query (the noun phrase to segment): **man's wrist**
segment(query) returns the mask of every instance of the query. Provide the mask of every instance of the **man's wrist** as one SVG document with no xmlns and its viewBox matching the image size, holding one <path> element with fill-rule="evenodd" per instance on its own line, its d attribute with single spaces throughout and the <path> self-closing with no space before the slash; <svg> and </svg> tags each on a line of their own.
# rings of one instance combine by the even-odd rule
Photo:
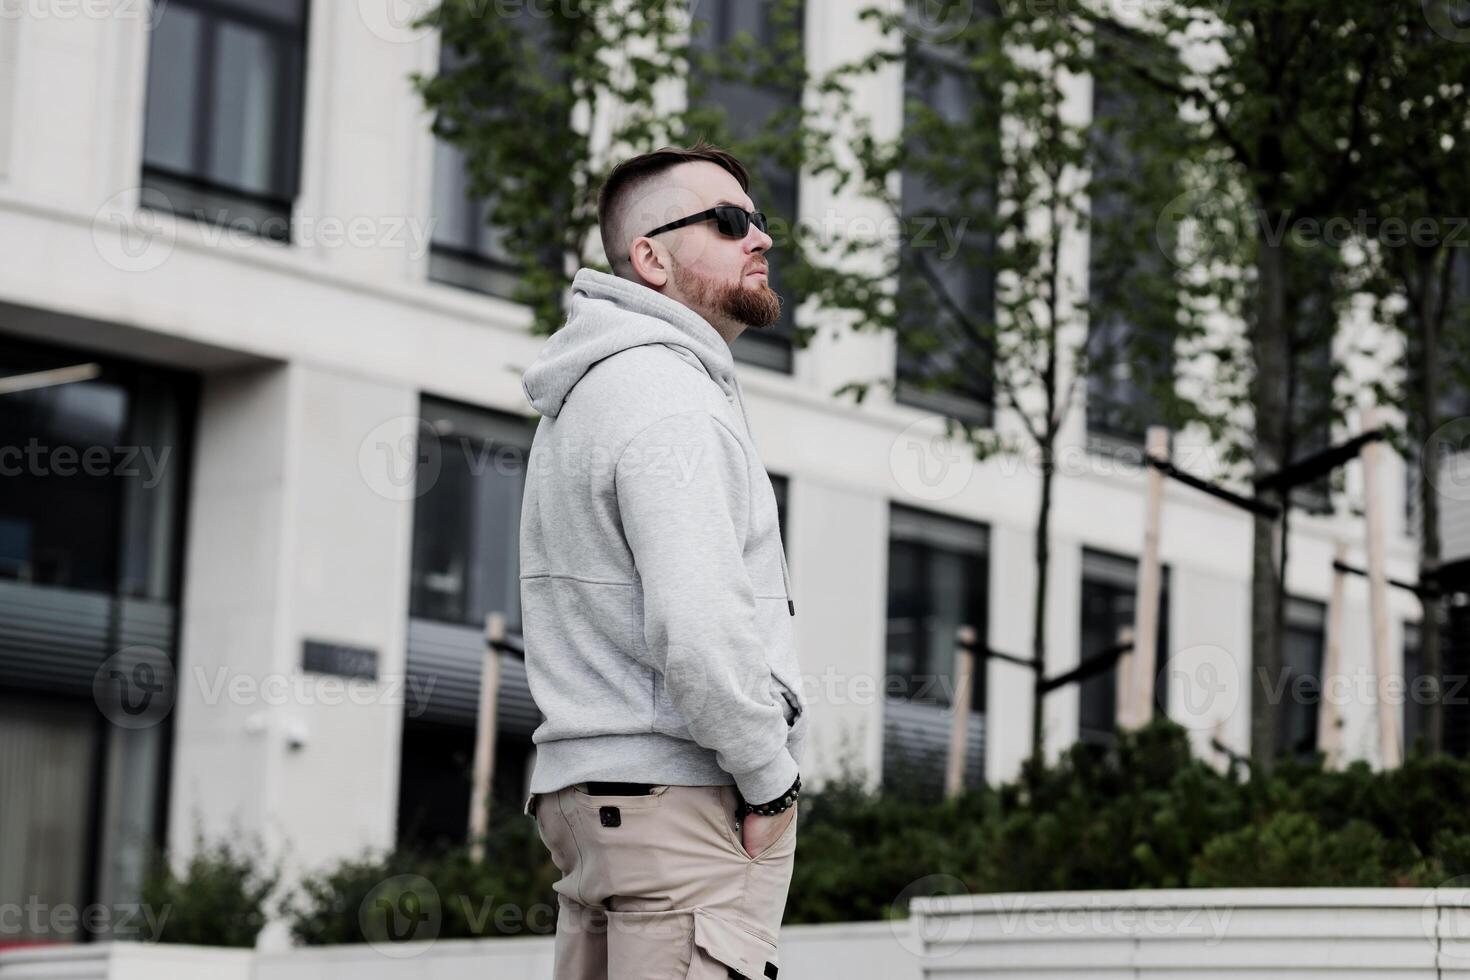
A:
<svg viewBox="0 0 1470 980">
<path fill-rule="evenodd" d="M 773 816 L 781 813 L 793 806 L 799 797 L 801 780 L 799 773 L 792 786 L 777 798 L 763 803 L 753 804 L 745 800 L 737 788 L 737 797 L 738 801 L 737 816 L 742 820 L 748 814 L 754 814 L 764 816 Z"/>
</svg>

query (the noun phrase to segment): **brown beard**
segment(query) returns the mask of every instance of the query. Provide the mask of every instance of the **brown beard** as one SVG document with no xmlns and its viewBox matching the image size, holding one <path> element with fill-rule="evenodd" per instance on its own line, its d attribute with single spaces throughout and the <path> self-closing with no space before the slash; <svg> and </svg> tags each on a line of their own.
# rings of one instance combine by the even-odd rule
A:
<svg viewBox="0 0 1470 980">
<path fill-rule="evenodd" d="M 747 326 L 759 329 L 771 326 L 780 320 L 782 309 L 782 300 L 766 282 L 757 287 L 746 287 L 742 279 L 739 283 L 717 283 L 699 274 L 676 267 L 680 288 L 704 309 L 719 313 Z"/>
</svg>

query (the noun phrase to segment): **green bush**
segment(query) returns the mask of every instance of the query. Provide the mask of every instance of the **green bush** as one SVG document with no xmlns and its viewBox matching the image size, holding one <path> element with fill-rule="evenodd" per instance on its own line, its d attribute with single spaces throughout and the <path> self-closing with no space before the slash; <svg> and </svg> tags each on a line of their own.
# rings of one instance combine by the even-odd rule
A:
<svg viewBox="0 0 1470 980">
<path fill-rule="evenodd" d="M 1326 830 L 1312 815 L 1282 811 L 1263 823 L 1242 828 L 1212 839 L 1194 861 L 1190 884 L 1196 887 L 1245 887 L 1370 886 L 1384 884 L 1387 842 L 1374 826 L 1362 820 L 1351 820 L 1338 830 Z"/>
<path fill-rule="evenodd" d="M 487 839 L 485 860 L 475 861 L 465 847 L 423 852 L 396 850 L 380 856 L 365 855 L 309 877 L 278 906 L 296 942 L 304 945 L 501 936 L 551 932 L 554 928 L 555 895 L 551 885 L 559 876 L 531 821 L 518 811 L 496 810 Z"/>
<path fill-rule="evenodd" d="M 1186 732 L 1163 721 L 1120 737 L 1108 748 L 1078 744 L 1051 766 L 1029 767 L 1011 784 L 978 788 L 944 801 L 920 783 L 875 792 L 850 773 L 802 796 L 796 861 L 786 917 L 789 923 L 871 920 L 905 916 L 910 898 L 931 894 L 1134 888 L 1318 886 L 1431 886 L 1470 872 L 1470 763 L 1449 757 L 1410 756 L 1398 770 L 1377 773 L 1362 763 L 1327 772 L 1319 760 L 1282 762 L 1266 777 L 1237 764 L 1222 772 L 1191 756 Z M 279 907 L 297 942 L 308 945 L 550 933 L 554 925 L 556 871 L 530 820 L 508 806 L 494 810 L 486 860 L 473 861 L 466 848 L 360 856 L 307 878 Z M 165 893 L 174 910 L 166 937 L 170 940 L 249 945 L 260 925 L 261 884 L 275 879 L 248 875 L 238 856 L 225 849 L 195 865 Z"/>
<path fill-rule="evenodd" d="M 279 869 L 264 869 L 258 845 L 242 846 L 225 841 L 207 846 L 201 836 L 196 836 L 194 851 L 182 876 L 176 875 L 163 855 L 155 856 L 141 889 L 141 901 L 160 925 L 157 934 L 148 938 L 157 942 L 252 948 L 266 921 L 266 902 L 279 880 Z"/>
</svg>

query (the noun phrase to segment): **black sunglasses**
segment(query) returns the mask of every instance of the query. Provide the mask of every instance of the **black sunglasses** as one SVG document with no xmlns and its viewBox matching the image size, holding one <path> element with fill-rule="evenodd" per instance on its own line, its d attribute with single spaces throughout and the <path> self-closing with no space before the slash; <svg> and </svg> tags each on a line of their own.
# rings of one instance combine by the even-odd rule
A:
<svg viewBox="0 0 1470 980">
<path fill-rule="evenodd" d="M 747 234 L 752 223 L 764 234 L 767 230 L 767 219 L 765 214 L 759 210 L 748 212 L 736 205 L 721 205 L 671 222 L 646 233 L 645 238 L 667 231 L 711 220 L 715 220 L 717 229 L 721 234 L 732 238 L 743 239 Z"/>
</svg>

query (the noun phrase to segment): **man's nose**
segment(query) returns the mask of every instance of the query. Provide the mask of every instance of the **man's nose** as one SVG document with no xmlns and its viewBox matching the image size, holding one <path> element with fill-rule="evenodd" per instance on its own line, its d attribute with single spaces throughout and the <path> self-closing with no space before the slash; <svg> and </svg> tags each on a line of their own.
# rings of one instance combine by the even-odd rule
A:
<svg viewBox="0 0 1470 980">
<path fill-rule="evenodd" d="M 757 227 L 752 223 L 750 227 L 751 235 L 747 237 L 747 242 L 750 252 L 754 253 L 769 250 L 773 245 L 773 240 L 771 236 Z"/>
</svg>

